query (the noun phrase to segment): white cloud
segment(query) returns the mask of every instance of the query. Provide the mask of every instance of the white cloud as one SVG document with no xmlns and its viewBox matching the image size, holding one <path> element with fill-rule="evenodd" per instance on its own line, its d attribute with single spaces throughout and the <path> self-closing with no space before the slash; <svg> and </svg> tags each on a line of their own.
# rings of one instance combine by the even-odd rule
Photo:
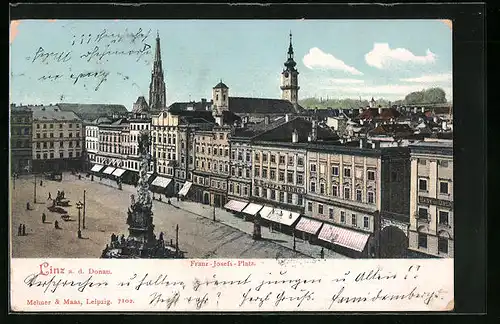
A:
<svg viewBox="0 0 500 324">
<path fill-rule="evenodd" d="M 426 64 L 435 62 L 437 55 L 430 51 L 428 48 L 425 56 L 417 56 L 407 49 L 403 48 L 399 48 L 391 49 L 388 43 L 374 43 L 373 49 L 365 55 L 365 60 L 368 65 L 375 67 L 379 69 L 383 69 L 395 64 L 407 63 Z"/>
<path fill-rule="evenodd" d="M 331 54 L 323 52 L 320 48 L 315 47 L 310 49 L 308 53 L 304 56 L 303 61 L 304 65 L 310 69 L 328 69 L 344 71 L 354 75 L 363 75 L 363 73 L 357 70 L 357 69 L 346 64 L 341 60 L 336 58 Z"/>
<path fill-rule="evenodd" d="M 450 73 L 444 73 L 440 74 L 423 75 L 419 77 L 407 78 L 400 79 L 400 81 L 406 82 L 421 83 L 451 83 L 452 81 L 452 74 Z"/>
</svg>

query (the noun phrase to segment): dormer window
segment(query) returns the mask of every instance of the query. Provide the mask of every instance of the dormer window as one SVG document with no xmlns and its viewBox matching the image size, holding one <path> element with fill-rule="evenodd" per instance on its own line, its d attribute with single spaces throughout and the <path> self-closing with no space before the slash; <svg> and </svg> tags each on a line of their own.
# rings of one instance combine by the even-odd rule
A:
<svg viewBox="0 0 500 324">
<path fill-rule="evenodd" d="M 217 93 L 216 95 L 216 99 L 218 102 L 219 98 L 219 95 Z"/>
</svg>

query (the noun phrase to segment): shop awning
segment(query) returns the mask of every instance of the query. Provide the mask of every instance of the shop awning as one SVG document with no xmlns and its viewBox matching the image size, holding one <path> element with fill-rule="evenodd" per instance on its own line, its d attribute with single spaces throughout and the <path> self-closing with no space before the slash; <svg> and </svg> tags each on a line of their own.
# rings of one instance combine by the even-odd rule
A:
<svg viewBox="0 0 500 324">
<path fill-rule="evenodd" d="M 117 177 L 121 177 L 125 172 L 125 170 L 123 169 L 117 168 L 117 169 L 113 171 L 112 175 Z"/>
<path fill-rule="evenodd" d="M 359 252 L 363 251 L 369 238 L 370 234 L 364 233 L 328 224 L 325 223 L 318 236 L 318 238 L 324 241 L 333 243 L 337 245 L 345 247 Z"/>
<path fill-rule="evenodd" d="M 91 171 L 95 172 L 99 172 L 104 166 L 103 165 L 95 164 L 91 169 Z"/>
<path fill-rule="evenodd" d="M 154 179 L 154 180 L 151 184 L 151 185 L 163 188 L 165 188 L 169 185 L 172 180 L 173 179 L 168 178 L 164 178 L 164 177 L 159 176 Z"/>
<path fill-rule="evenodd" d="M 313 220 L 308 218 L 302 217 L 294 229 L 304 232 L 315 235 L 318 231 L 323 223 L 318 221 Z"/>
<path fill-rule="evenodd" d="M 272 211 L 273 209 L 273 208 L 268 206 L 264 206 L 259 212 L 260 216 L 265 219 L 268 219 L 268 217 Z"/>
<path fill-rule="evenodd" d="M 183 196 L 187 195 L 188 192 L 192 184 L 192 182 L 185 182 L 182 188 L 181 189 L 178 193 L 178 195 Z"/>
<path fill-rule="evenodd" d="M 254 203 L 250 203 L 242 212 L 253 216 L 257 214 L 263 207 L 264 206 L 260 205 Z"/>
<path fill-rule="evenodd" d="M 265 218 L 271 221 L 289 226 L 290 226 L 299 218 L 300 214 L 298 213 L 293 212 L 280 209 L 273 209 L 272 212 Z"/>
<path fill-rule="evenodd" d="M 105 174 L 112 174 L 115 169 L 114 167 L 108 167 L 102 172 Z"/>
<path fill-rule="evenodd" d="M 248 202 L 241 201 L 235 200 L 230 200 L 224 207 L 224 208 L 237 212 L 241 212 L 245 207 L 248 203 Z"/>
</svg>

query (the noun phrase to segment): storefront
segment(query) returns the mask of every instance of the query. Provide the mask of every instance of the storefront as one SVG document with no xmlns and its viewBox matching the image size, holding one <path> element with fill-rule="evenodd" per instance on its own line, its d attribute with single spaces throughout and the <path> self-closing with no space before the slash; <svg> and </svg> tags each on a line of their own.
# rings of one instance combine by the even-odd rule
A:
<svg viewBox="0 0 500 324">
<path fill-rule="evenodd" d="M 281 209 L 273 208 L 270 213 L 266 213 L 261 217 L 265 220 L 271 231 L 278 231 L 287 234 L 292 235 L 294 227 L 293 226 L 300 216 L 300 214 L 298 213 Z"/>
<path fill-rule="evenodd" d="M 330 249 L 338 252 L 344 255 L 355 258 L 366 257 L 368 256 L 367 249 L 367 243 L 370 237 L 370 234 L 357 231 L 333 225 L 324 223 L 322 228 L 318 235 L 319 243 L 324 246 Z"/>
<path fill-rule="evenodd" d="M 171 197 L 173 192 L 173 189 L 172 180 L 173 179 L 160 176 L 158 176 L 151 182 L 150 187 L 152 192 L 166 195 L 167 197 Z"/>
<path fill-rule="evenodd" d="M 320 229 L 323 224 L 324 223 L 309 218 L 303 217 L 301 217 L 299 221 L 295 227 L 296 232 L 298 232 L 297 238 L 298 237 L 299 237 L 310 242 L 310 243 L 314 243 L 316 240 L 316 236 Z"/>
<path fill-rule="evenodd" d="M 178 195 L 180 198 L 184 200 L 184 199 L 188 198 L 188 197 L 192 183 L 187 181 L 187 183 L 186 181 L 180 190 L 179 189 Z"/>
<path fill-rule="evenodd" d="M 250 221 L 251 221 L 256 214 L 263 208 L 263 206 L 258 204 L 253 203 L 249 203 L 242 212 L 242 214 L 245 220 Z"/>
<path fill-rule="evenodd" d="M 229 202 L 224 205 L 224 208 L 229 211 L 239 216 L 241 215 L 241 213 L 245 208 L 248 204 L 248 202 L 244 201 L 234 200 L 230 200 Z"/>
</svg>

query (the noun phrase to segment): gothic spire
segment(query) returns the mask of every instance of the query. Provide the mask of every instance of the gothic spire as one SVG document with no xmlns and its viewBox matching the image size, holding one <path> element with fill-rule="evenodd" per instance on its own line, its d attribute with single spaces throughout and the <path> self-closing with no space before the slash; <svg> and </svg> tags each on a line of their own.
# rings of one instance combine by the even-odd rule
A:
<svg viewBox="0 0 500 324">
<path fill-rule="evenodd" d="M 296 64 L 296 63 L 294 60 L 294 52 L 292 42 L 292 34 L 290 30 L 289 38 L 290 36 L 290 40 L 288 52 L 288 58 L 284 65 L 288 68 L 286 69 L 292 70 L 295 68 Z"/>
<path fill-rule="evenodd" d="M 160 110 L 165 108 L 166 100 L 166 89 L 164 79 L 164 75 L 162 67 L 161 54 L 161 50 L 159 32 L 157 29 L 156 45 L 155 54 L 153 65 L 150 87 L 149 102 L 150 109 L 155 110 Z"/>
<path fill-rule="evenodd" d="M 290 39 L 290 42 L 288 52 L 289 58 L 292 58 L 293 60 L 293 54 L 294 54 L 293 50 L 292 39 L 292 35 L 291 30 L 289 35 Z"/>
</svg>

